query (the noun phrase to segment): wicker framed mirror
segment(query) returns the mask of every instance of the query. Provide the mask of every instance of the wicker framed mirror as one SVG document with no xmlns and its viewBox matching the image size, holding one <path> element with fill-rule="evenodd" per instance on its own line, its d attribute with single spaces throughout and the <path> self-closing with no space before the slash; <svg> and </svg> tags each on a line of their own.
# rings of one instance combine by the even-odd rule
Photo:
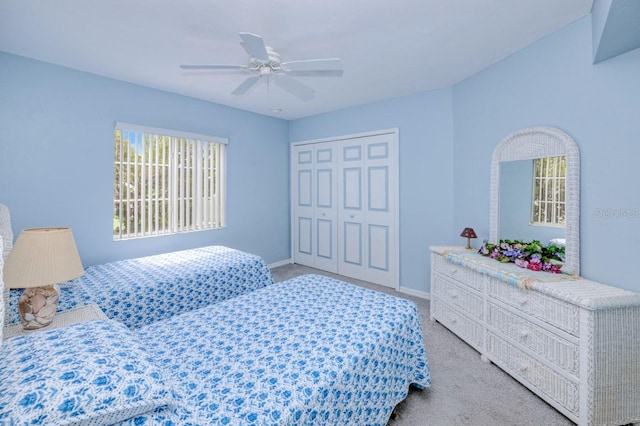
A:
<svg viewBox="0 0 640 426">
<path fill-rule="evenodd" d="M 569 135 L 559 129 L 551 127 L 532 127 L 517 131 L 502 140 L 495 149 L 492 157 L 490 187 L 490 242 L 497 243 L 500 238 L 500 176 L 501 164 L 508 162 L 555 157 L 565 157 L 566 162 L 564 196 L 565 244 L 565 263 L 562 269 L 566 274 L 579 275 L 580 271 L 579 203 L 580 195 L 580 159 L 578 145 Z"/>
</svg>

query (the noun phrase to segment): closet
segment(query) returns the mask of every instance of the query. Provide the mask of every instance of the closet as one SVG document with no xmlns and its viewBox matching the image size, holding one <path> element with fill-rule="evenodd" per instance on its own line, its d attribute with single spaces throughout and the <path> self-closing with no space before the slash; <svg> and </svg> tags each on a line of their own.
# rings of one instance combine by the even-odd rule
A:
<svg viewBox="0 0 640 426">
<path fill-rule="evenodd" d="M 398 131 L 393 130 L 321 140 L 293 143 L 291 150 L 292 247 L 294 263 L 300 264 L 395 288 L 399 286 L 398 255 Z"/>
</svg>

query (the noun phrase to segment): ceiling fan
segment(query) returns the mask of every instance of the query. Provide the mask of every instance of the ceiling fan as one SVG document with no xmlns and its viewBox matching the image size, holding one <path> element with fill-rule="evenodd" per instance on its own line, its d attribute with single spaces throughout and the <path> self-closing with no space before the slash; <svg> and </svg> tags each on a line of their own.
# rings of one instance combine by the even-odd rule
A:
<svg viewBox="0 0 640 426">
<path fill-rule="evenodd" d="M 243 95 L 264 77 L 268 83 L 272 81 L 279 87 L 304 101 L 313 99 L 315 90 L 292 77 L 295 76 L 305 77 L 318 76 L 340 77 L 343 73 L 342 62 L 338 58 L 303 60 L 282 62 L 281 56 L 270 47 L 265 44 L 261 36 L 246 32 L 240 32 L 241 44 L 250 57 L 248 65 L 180 65 L 180 68 L 187 70 L 236 70 L 247 71 L 253 74 L 241 83 L 231 94 L 236 95 Z"/>
</svg>

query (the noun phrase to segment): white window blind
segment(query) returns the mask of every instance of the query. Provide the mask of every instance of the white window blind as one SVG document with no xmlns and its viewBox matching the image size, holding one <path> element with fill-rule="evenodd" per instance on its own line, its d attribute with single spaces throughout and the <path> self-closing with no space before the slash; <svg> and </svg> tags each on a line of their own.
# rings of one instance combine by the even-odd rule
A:
<svg viewBox="0 0 640 426">
<path fill-rule="evenodd" d="M 565 222 L 566 210 L 565 187 L 566 189 L 566 157 L 552 157 L 542 158 L 534 160 L 533 198 L 532 207 L 531 221 L 533 225 L 554 226 L 564 226 Z"/>
<path fill-rule="evenodd" d="M 172 130 L 152 128 L 116 122 L 114 156 L 114 211 L 113 232 L 114 240 L 119 240 L 221 228 L 225 226 L 225 165 L 226 139 Z"/>
</svg>

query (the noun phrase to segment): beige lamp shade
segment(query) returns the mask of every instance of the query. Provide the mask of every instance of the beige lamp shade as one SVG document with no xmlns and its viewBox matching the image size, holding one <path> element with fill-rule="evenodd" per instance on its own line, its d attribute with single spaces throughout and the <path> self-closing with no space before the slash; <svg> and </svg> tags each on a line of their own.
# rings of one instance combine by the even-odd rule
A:
<svg viewBox="0 0 640 426">
<path fill-rule="evenodd" d="M 21 288 L 42 287 L 64 282 L 81 276 L 84 272 L 83 266 L 70 228 L 57 227 L 59 228 L 32 228 L 23 230 L 19 235 L 4 265 L 4 276 L 5 286 L 9 288 Z"/>
</svg>

